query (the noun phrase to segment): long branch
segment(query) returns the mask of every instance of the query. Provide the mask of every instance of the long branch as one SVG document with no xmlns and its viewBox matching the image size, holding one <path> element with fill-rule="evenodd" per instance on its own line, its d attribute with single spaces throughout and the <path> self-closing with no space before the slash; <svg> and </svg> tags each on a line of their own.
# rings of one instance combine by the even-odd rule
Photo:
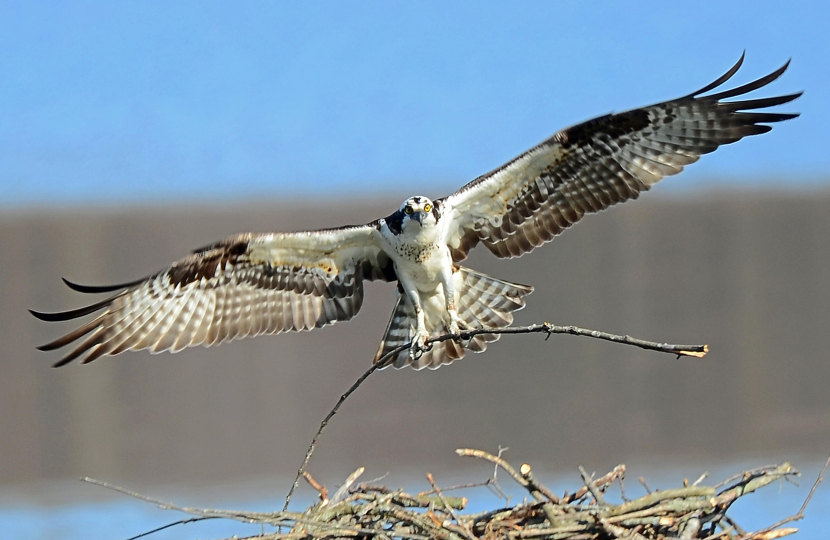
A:
<svg viewBox="0 0 830 540">
<path fill-rule="evenodd" d="M 610 534 L 616 538 L 645 539 L 640 534 L 644 525 L 655 527 L 649 537 L 670 538 L 698 538 L 703 523 L 721 527 L 722 531 L 706 538 L 724 537 L 731 530 L 738 532 L 728 536 L 740 540 L 757 540 L 779 538 L 798 531 L 782 526 L 804 518 L 805 511 L 830 465 L 829 458 L 797 514 L 759 531 L 746 532 L 724 514 L 735 500 L 782 478 L 799 473 L 788 463 L 748 471 L 732 479 L 726 489 L 685 484 L 682 488 L 660 490 L 620 504 L 597 505 L 579 501 L 590 491 L 596 496 L 625 469 L 622 465 L 599 479 L 592 480 L 581 470 L 584 484 L 578 497 L 539 496 L 543 501 L 515 505 L 475 514 L 458 514 L 466 505 L 466 499 L 447 498 L 430 475 L 428 479 L 436 496 L 410 495 L 402 491 L 366 484 L 355 485 L 353 494 L 338 502 L 332 500 L 316 504 L 303 512 L 285 512 L 271 513 L 196 508 L 181 506 L 103 482 L 87 478 L 82 480 L 161 507 L 187 513 L 195 517 L 180 520 L 134 536 L 131 540 L 142 538 L 170 527 L 207 519 L 225 518 L 243 522 L 291 528 L 287 533 L 278 532 L 259 537 L 274 540 L 295 540 L 302 538 L 354 537 L 423 540 L 430 538 L 457 540 L 491 537 L 520 538 L 603 538 Z M 456 453 L 485 459 L 513 473 L 520 485 L 528 473 L 519 472 L 499 457 L 478 450 L 462 449 Z M 525 486 L 531 493 L 543 491 L 531 483 Z M 362 467 L 345 482 L 350 485 L 357 477 Z M 519 471 L 530 470 L 530 465 L 524 464 Z"/>
<path fill-rule="evenodd" d="M 491 329 L 478 329 L 466 331 L 456 334 L 446 334 L 426 340 L 425 346 L 452 339 L 459 340 L 468 340 L 480 334 L 519 334 L 544 333 L 548 337 L 553 334 L 566 334 L 582 336 L 635 346 L 640 348 L 682 356 L 703 357 L 708 351 L 708 345 L 685 345 L 653 342 L 625 335 L 618 335 L 572 326 L 561 326 L 545 323 L 526 326 Z M 399 353 L 411 348 L 411 342 L 396 348 L 387 353 L 362 374 L 340 398 L 322 421 L 309 446 L 291 487 L 286 495 L 283 511 L 286 511 L 320 437 L 331 419 L 338 411 L 347 398 L 373 373 L 388 366 Z"/>
</svg>

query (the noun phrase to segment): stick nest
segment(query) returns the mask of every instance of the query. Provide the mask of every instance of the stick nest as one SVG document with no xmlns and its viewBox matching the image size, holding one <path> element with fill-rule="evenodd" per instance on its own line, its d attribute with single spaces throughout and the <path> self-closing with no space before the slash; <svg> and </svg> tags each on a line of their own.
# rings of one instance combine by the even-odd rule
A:
<svg viewBox="0 0 830 540">
<path fill-rule="evenodd" d="M 595 480 L 580 467 L 583 483 L 572 493 L 557 495 L 537 480 L 529 464 L 523 464 L 517 470 L 500 457 L 478 450 L 458 449 L 457 454 L 486 460 L 495 465 L 495 473 L 488 481 L 440 489 L 427 473 L 432 490 L 413 495 L 374 484 L 356 483 L 364 468 L 356 470 L 332 496 L 306 472 L 305 478 L 319 493 L 319 500 L 303 512 L 288 511 L 268 513 L 187 508 L 149 498 L 93 480 L 86 480 L 156 503 L 162 508 L 182 511 L 197 517 L 174 523 L 180 524 L 207 519 L 223 518 L 278 527 L 278 531 L 255 536 L 259 540 L 345 538 L 472 540 L 494 539 L 607 540 L 613 539 L 652 540 L 720 539 L 739 540 L 767 540 L 786 536 L 798 530 L 784 525 L 800 519 L 824 472 L 819 477 L 799 513 L 761 530 L 748 533 L 727 515 L 736 500 L 775 481 L 800 474 L 788 463 L 745 471 L 713 486 L 700 485 L 706 476 L 675 489 L 650 491 L 644 480 L 639 479 L 649 493 L 636 499 L 626 499 L 624 486 L 625 466 L 621 465 Z M 468 499 L 447 495 L 450 490 L 485 486 L 503 498 L 504 506 L 481 513 L 463 513 Z M 513 506 L 499 485 L 498 470 L 503 470 L 525 489 L 529 496 Z M 621 502 L 609 502 L 605 494 L 615 483 L 614 498 Z"/>
</svg>

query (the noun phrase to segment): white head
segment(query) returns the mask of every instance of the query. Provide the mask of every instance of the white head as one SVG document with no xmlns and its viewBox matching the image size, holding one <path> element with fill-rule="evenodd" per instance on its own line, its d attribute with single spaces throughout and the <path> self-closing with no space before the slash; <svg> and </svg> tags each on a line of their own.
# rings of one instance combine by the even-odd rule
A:
<svg viewBox="0 0 830 540">
<path fill-rule="evenodd" d="M 433 203 L 429 198 L 422 196 L 413 196 L 404 201 L 401 205 L 399 211 L 402 215 L 402 226 L 406 227 L 408 223 L 415 221 L 422 227 L 431 225 L 435 225 L 440 217 L 440 213 Z"/>
</svg>

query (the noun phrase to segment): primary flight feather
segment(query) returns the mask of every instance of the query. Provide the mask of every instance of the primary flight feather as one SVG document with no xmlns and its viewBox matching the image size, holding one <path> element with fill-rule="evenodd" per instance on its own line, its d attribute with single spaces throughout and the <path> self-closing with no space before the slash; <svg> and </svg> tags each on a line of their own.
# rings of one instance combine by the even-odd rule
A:
<svg viewBox="0 0 830 540">
<path fill-rule="evenodd" d="M 312 329 L 354 318 L 363 303 L 363 280 L 397 281 L 397 303 L 374 361 L 403 343 L 414 345 L 393 358 L 394 367 L 435 368 L 463 357 L 466 351 L 480 352 L 500 336 L 486 333 L 464 342 L 449 340 L 424 348 L 427 338 L 472 329 L 508 327 L 532 288 L 488 276 L 458 265 L 479 242 L 498 257 L 518 257 L 547 242 L 588 214 L 636 197 L 664 177 L 678 173 L 702 155 L 744 137 L 769 132 L 773 123 L 797 117 L 794 113 L 755 112 L 795 100 L 800 94 L 725 102 L 766 86 L 784 73 L 788 63 L 769 75 L 733 89 L 705 95 L 730 79 L 743 63 L 743 56 L 727 73 L 702 89 L 677 99 L 591 120 L 563 130 L 499 168 L 468 183 L 452 195 L 434 201 L 422 196 L 410 197 L 391 215 L 364 225 L 295 233 L 241 234 L 200 249 L 151 277 L 118 286 L 92 287 L 66 282 L 72 289 L 85 293 L 116 292 L 113 296 L 90 306 L 62 313 L 31 313 L 44 321 L 64 321 L 100 312 L 77 330 L 38 348 L 47 351 L 73 345 L 56 367 L 82 357 L 84 362 L 130 350 L 175 351 L 194 345 L 209 346 L 249 336 Z"/>
</svg>

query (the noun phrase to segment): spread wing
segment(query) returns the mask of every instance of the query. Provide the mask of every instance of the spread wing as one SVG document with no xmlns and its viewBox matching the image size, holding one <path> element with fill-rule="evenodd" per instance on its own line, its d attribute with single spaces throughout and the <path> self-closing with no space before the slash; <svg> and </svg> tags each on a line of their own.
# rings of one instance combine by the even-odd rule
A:
<svg viewBox="0 0 830 540">
<path fill-rule="evenodd" d="M 768 124 L 794 118 L 799 114 L 748 112 L 787 103 L 799 97 L 801 93 L 768 98 L 737 101 L 723 101 L 764 87 L 785 72 L 789 62 L 775 72 L 743 86 L 709 95 L 703 95 L 726 82 L 737 72 L 743 61 L 743 56 L 726 74 L 700 90 L 678 99 L 621 113 L 602 116 L 564 130 L 501 167 L 476 179 L 440 202 L 453 213 L 446 239 L 456 261 L 462 260 L 479 241 L 500 258 L 519 256 L 550 240 L 588 214 L 637 197 L 665 176 L 676 174 L 705 154 L 750 135 L 765 133 L 772 128 Z"/>
<path fill-rule="evenodd" d="M 244 337 L 288 331 L 308 330 L 352 318 L 362 306 L 364 280 L 395 280 L 394 266 L 372 240 L 375 227 L 370 225 L 301 233 L 242 234 L 203 248 L 153 276 L 132 283 L 108 287 L 90 287 L 67 283 L 72 289 L 90 293 L 120 291 L 112 297 L 87 307 L 60 313 L 31 313 L 44 321 L 70 320 L 103 310 L 97 317 L 74 331 L 39 348 L 46 351 L 57 349 L 89 335 L 54 366 L 60 366 L 84 355 L 84 364 L 104 355 L 114 355 L 127 350 L 149 349 L 154 353 L 198 345 L 209 346 Z"/>
</svg>

